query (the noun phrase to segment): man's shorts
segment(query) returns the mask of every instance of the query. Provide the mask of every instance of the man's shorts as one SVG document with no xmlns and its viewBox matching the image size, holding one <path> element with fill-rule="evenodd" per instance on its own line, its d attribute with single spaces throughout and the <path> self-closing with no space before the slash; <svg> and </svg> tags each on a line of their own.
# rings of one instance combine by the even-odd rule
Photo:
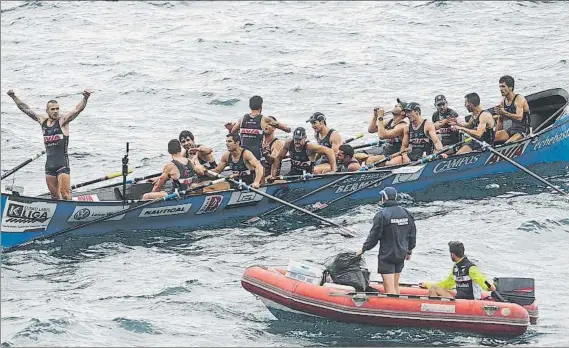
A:
<svg viewBox="0 0 569 348">
<path fill-rule="evenodd" d="M 70 174 L 70 168 L 67 166 L 63 166 L 59 167 L 50 167 L 52 168 L 45 167 L 45 175 L 49 176 L 53 176 L 57 177 L 61 174 Z"/>
<path fill-rule="evenodd" d="M 361 151 L 362 152 L 368 155 L 373 156 L 380 155 L 384 155 L 385 147 L 384 145 L 375 145 L 377 146 L 372 146 Z"/>
<path fill-rule="evenodd" d="M 384 261 L 380 261 L 378 264 L 378 273 L 381 274 L 390 274 L 401 273 L 403 268 L 404 268 L 404 262 L 399 263 L 395 264 L 389 263 Z"/>
</svg>

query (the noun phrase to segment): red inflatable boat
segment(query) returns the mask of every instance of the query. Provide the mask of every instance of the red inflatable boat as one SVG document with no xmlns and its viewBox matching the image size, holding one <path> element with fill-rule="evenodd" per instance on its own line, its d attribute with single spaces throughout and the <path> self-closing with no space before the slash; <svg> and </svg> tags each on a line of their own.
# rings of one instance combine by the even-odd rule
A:
<svg viewBox="0 0 569 348">
<path fill-rule="evenodd" d="M 386 295 L 381 284 L 371 282 L 371 286 L 379 290 L 378 294 L 358 292 L 352 287 L 330 283 L 319 284 L 322 278 L 291 274 L 285 269 L 260 266 L 251 266 L 245 270 L 241 281 L 243 288 L 260 298 L 272 314 L 279 318 L 290 317 L 290 313 L 320 317 L 327 319 L 384 327 L 413 327 L 470 332 L 487 335 L 516 336 L 524 334 L 530 324 L 530 316 L 535 323 L 538 313 L 535 301 L 525 306 L 509 302 L 497 302 L 491 299 L 489 292 L 482 295 L 485 300 L 458 300 L 446 298 L 428 298 L 428 290 L 413 286 L 401 286 L 400 295 Z"/>
</svg>

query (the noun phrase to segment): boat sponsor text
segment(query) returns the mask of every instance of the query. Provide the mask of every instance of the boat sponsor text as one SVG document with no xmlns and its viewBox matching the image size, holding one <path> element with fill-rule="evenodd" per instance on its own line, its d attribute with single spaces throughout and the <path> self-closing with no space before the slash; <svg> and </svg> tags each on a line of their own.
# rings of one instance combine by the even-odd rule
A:
<svg viewBox="0 0 569 348">
<path fill-rule="evenodd" d="M 183 214 L 188 213 L 191 208 L 192 204 L 188 203 L 186 204 L 176 205 L 160 207 L 152 208 L 143 208 L 138 217 L 144 218 L 151 217 L 166 216 Z"/>
<path fill-rule="evenodd" d="M 4 211 L 2 219 L 1 228 L 2 232 L 38 232 L 46 230 L 55 212 L 58 203 L 36 202 L 28 203 L 8 199 Z"/>
<path fill-rule="evenodd" d="M 253 205 L 257 203 L 263 199 L 263 196 L 256 193 L 252 191 L 248 191 L 244 190 L 245 191 L 237 191 L 232 193 L 230 198 L 225 208 L 232 208 L 238 206 L 249 205 Z M 263 187 L 257 190 L 262 192 L 266 192 L 267 187 Z"/>
<path fill-rule="evenodd" d="M 478 155 L 473 155 L 456 158 L 451 158 L 442 161 L 435 166 L 432 173 L 436 174 L 448 171 L 456 170 L 463 166 L 474 164 L 479 160 L 481 154 L 476 154 Z"/>
<path fill-rule="evenodd" d="M 125 206 L 119 205 L 121 206 L 76 206 L 74 210 L 71 215 L 67 221 L 70 222 L 86 222 L 91 221 L 129 208 L 129 206 Z M 120 214 L 122 215 L 107 219 L 110 221 L 117 221 L 122 219 L 126 214 Z"/>
<path fill-rule="evenodd" d="M 421 306 L 421 312 L 425 312 L 444 313 L 455 313 L 456 310 L 455 305 L 438 304 L 426 303 L 422 303 Z"/>
<path fill-rule="evenodd" d="M 495 148 L 495 150 L 509 159 L 513 159 L 523 155 L 529 144 L 529 139 L 521 143 L 508 146 Z M 489 165 L 504 161 L 501 157 L 493 153 L 488 157 L 484 165 Z"/>
<path fill-rule="evenodd" d="M 91 194 L 93 195 L 86 194 L 88 195 L 82 195 L 74 197 L 72 197 L 72 200 L 75 201 L 100 201 L 97 194 Z"/>
<path fill-rule="evenodd" d="M 538 140 L 536 141 L 534 146 L 534 150 L 538 150 L 545 147 L 548 147 L 569 138 L 569 129 L 568 129 L 563 132 L 559 133 L 558 133 L 543 140 Z"/>
</svg>

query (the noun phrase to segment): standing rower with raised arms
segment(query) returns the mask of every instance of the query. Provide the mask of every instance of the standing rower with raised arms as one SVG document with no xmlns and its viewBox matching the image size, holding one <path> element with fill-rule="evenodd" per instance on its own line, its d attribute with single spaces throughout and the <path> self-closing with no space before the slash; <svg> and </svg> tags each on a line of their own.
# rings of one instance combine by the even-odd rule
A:
<svg viewBox="0 0 569 348">
<path fill-rule="evenodd" d="M 69 123 L 75 119 L 86 107 L 88 98 L 90 97 L 91 91 L 86 89 L 83 93 L 84 98 L 81 101 L 73 110 L 61 116 L 59 114 L 59 103 L 55 100 L 51 100 L 47 102 L 46 109 L 47 116 L 35 112 L 26 104 L 16 96 L 13 90 L 9 90 L 7 93 L 14 101 L 19 109 L 35 121 L 41 125 L 47 157 L 45 167 L 46 182 L 52 199 L 60 199 L 71 200 L 70 185 L 70 170 L 68 154 L 69 132 Z"/>
</svg>

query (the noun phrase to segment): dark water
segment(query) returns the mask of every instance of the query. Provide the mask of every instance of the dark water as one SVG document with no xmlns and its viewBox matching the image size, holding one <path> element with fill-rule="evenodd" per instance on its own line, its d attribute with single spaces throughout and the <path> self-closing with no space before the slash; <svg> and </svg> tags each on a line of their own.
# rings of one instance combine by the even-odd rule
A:
<svg viewBox="0 0 569 348">
<path fill-rule="evenodd" d="M 435 111 L 431 101 L 436 94 L 445 93 L 451 107 L 463 115 L 462 98 L 467 92 L 478 91 L 485 106 L 499 102 L 498 78 L 506 73 L 516 77 L 516 91 L 527 94 L 554 87 L 569 88 L 569 55 L 568 4 L 561 2 L 193 2 L 2 2 L 1 29 L 1 138 L 2 169 L 8 169 L 43 149 L 39 127 L 18 110 L 5 93 L 11 88 L 38 112 L 48 99 L 57 98 L 63 110 L 70 110 L 80 99 L 83 88 L 95 90 L 85 111 L 71 125 L 70 154 L 73 184 L 119 171 L 126 141 L 130 142 L 130 162 L 136 176 L 157 172 L 166 160 L 166 143 L 183 129 L 191 129 L 199 141 L 212 146 L 218 159 L 223 150 L 224 123 L 246 113 L 248 97 L 257 93 L 265 98 L 265 111 L 292 126 L 300 126 L 316 110 L 326 114 L 331 125 L 348 137 L 365 130 L 374 105 L 392 106 L 396 97 L 420 102 L 425 116 Z M 324 226 L 308 226 L 278 234 L 251 227 L 177 234 L 123 235 L 88 242 L 70 241 L 59 248 L 46 247 L 2 256 L 1 342 L 5 346 L 316 346 L 479 345 L 554 346 L 569 341 L 569 302 L 566 289 L 569 231 L 569 202 L 556 195 L 529 187 L 530 194 L 511 192 L 492 199 L 447 201 L 409 205 L 418 218 L 418 248 L 404 270 L 402 281 L 438 280 L 446 275 L 451 265 L 445 247 L 448 240 L 461 239 L 471 257 L 488 276 L 535 277 L 541 320 L 522 337 L 508 340 L 421 330 L 381 329 L 342 324 L 319 324 L 276 321 L 261 303 L 239 286 L 243 269 L 252 264 L 285 265 L 289 259 L 319 262 L 341 250 L 353 250 L 361 245 L 377 207 L 369 204 L 341 215 L 361 236 L 347 241 Z M 45 193 L 42 158 L 19 171 L 13 180 L 30 194 Z M 551 179 L 565 187 L 569 186 L 569 174 Z M 365 254 L 369 266 L 374 269 L 374 251 Z"/>
</svg>

